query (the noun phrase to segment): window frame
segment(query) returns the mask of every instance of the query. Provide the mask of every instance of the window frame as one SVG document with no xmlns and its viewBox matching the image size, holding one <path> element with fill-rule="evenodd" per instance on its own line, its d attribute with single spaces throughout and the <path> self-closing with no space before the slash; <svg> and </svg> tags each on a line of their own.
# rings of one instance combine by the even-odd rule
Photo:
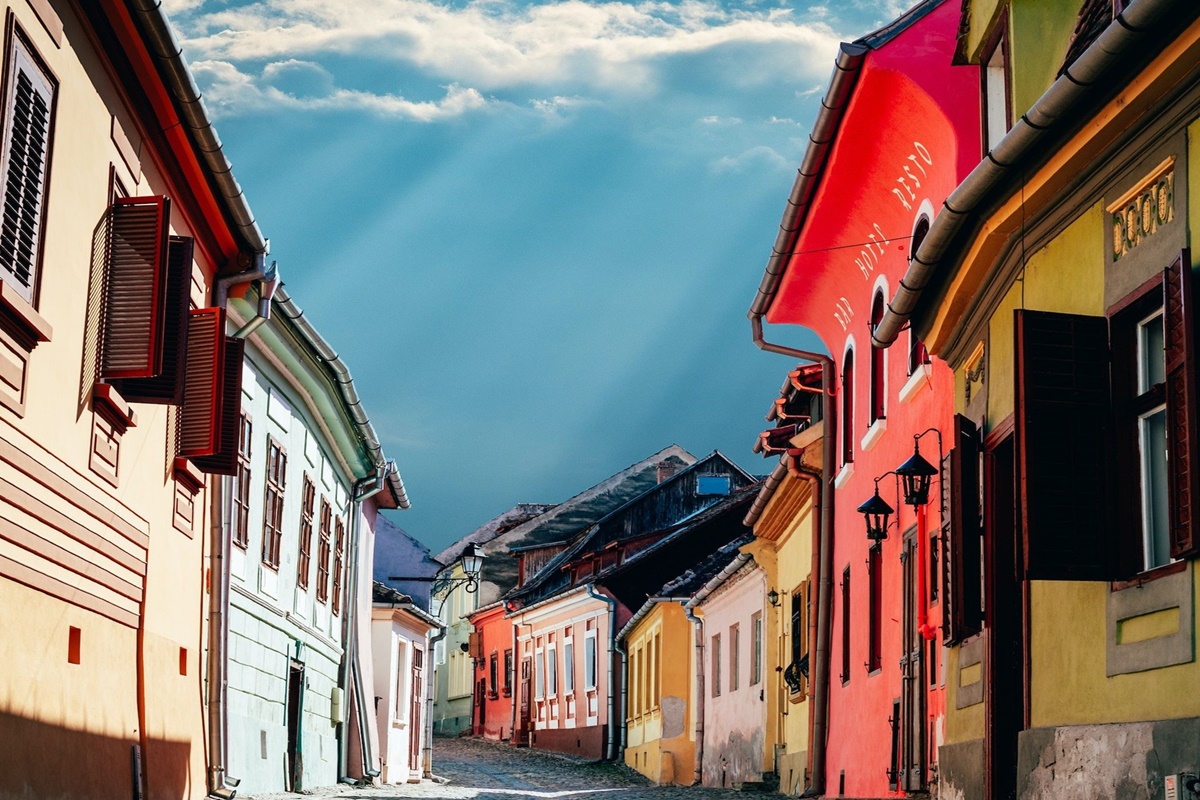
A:
<svg viewBox="0 0 1200 800">
<path fill-rule="evenodd" d="M 875 542 L 868 549 L 867 567 L 868 575 L 868 614 L 869 620 L 867 673 L 872 675 L 878 674 L 882 668 L 882 632 L 883 616 L 882 612 L 883 582 L 883 565 L 882 542 Z"/>
<path fill-rule="evenodd" d="M 851 344 L 846 349 L 842 362 L 842 426 L 841 458 L 843 465 L 853 464 L 855 444 L 854 437 L 854 406 L 855 402 L 854 371 L 854 348 Z"/>
<path fill-rule="evenodd" d="M 1006 3 L 1000 10 L 1000 21 L 988 36 L 980 52 L 979 64 L 981 108 L 982 156 L 986 156 L 1013 126 L 1011 53 L 1008 18 L 1009 10 Z M 993 97 L 993 91 L 999 94 L 998 87 L 991 83 L 996 77 L 994 70 L 1002 70 L 1004 102 L 1003 119 L 1004 130 L 994 137 L 993 126 L 992 113 L 997 97 Z M 996 67 L 989 66 L 999 52 L 1000 64 Z"/>
<path fill-rule="evenodd" d="M 332 505 L 327 497 L 322 495 L 321 500 L 318 533 L 318 551 L 316 601 L 323 604 L 328 602 L 331 540 L 332 534 Z"/>
<path fill-rule="evenodd" d="M 239 442 L 237 468 L 234 480 L 232 503 L 232 529 L 231 533 L 233 544 L 244 551 L 248 549 L 252 474 L 253 442 L 253 421 L 250 414 L 243 412 L 240 417 L 239 428 Z"/>
<path fill-rule="evenodd" d="M 301 518 L 299 532 L 297 578 L 297 585 L 300 590 L 308 591 L 310 582 L 309 575 L 311 567 L 311 556 L 314 521 L 316 513 L 316 488 L 315 483 L 309 473 L 304 472 L 302 483 Z"/>
<path fill-rule="evenodd" d="M 711 696 L 715 698 L 721 696 L 721 659 L 722 655 L 721 640 L 721 635 L 719 632 L 711 635 L 710 640 L 712 678 L 711 683 Z"/>
<path fill-rule="evenodd" d="M 887 418 L 886 348 L 872 346 L 870 348 L 869 413 L 869 426 Z M 887 304 L 882 287 L 876 290 L 872 301 L 870 323 L 870 330 L 872 334 L 883 319 Z"/>
<path fill-rule="evenodd" d="M 346 527 L 344 516 L 340 514 L 334 518 L 334 546 L 331 575 L 331 610 L 334 615 L 340 615 L 342 598 L 345 551 Z"/>
<path fill-rule="evenodd" d="M 266 455 L 263 517 L 262 564 L 277 572 L 280 566 L 283 531 L 283 517 L 286 500 L 286 487 L 287 453 L 281 442 L 272 436 L 268 436 L 268 446 Z"/>
</svg>

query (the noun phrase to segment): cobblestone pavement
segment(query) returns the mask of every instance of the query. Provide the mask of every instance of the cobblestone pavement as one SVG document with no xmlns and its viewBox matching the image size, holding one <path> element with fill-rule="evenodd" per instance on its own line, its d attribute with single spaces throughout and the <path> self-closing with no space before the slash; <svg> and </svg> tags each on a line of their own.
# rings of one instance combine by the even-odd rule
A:
<svg viewBox="0 0 1200 800">
<path fill-rule="evenodd" d="M 390 800 L 394 798 L 419 798 L 489 800 L 514 800 L 518 798 L 539 798 L 573 800 L 714 800 L 746 799 L 748 793 L 696 787 L 661 787 L 651 784 L 639 774 L 621 765 L 591 762 L 573 757 L 467 738 L 439 738 L 435 739 L 433 755 L 434 774 L 446 782 L 424 781 L 419 784 L 382 787 L 331 787 L 310 794 L 349 800 Z M 255 800 L 295 800 L 297 794 L 261 795 Z"/>
</svg>

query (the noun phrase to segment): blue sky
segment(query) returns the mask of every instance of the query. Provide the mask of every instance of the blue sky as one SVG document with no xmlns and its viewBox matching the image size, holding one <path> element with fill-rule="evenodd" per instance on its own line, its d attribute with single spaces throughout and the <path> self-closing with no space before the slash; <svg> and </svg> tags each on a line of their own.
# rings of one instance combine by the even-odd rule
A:
<svg viewBox="0 0 1200 800">
<path fill-rule="evenodd" d="M 518 502 L 558 502 L 673 442 L 700 456 L 718 448 L 753 473 L 772 467 L 749 450 L 791 361 L 754 348 L 745 314 L 760 278 L 840 41 L 850 41 L 890 20 L 912 4 L 906 0 L 618 2 L 485 0 L 269 0 L 260 2 L 165 0 L 210 112 L 293 297 L 347 362 L 388 455 L 397 460 L 414 506 L 393 519 L 436 551 Z M 815 345 L 801 330 L 773 330 L 772 338 L 799 346 Z"/>
</svg>

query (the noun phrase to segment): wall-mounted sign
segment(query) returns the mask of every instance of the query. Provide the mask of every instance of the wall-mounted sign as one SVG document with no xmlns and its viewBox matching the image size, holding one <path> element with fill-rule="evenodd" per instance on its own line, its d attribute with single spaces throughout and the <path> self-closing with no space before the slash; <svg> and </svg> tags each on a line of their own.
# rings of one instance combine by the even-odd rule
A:
<svg viewBox="0 0 1200 800">
<path fill-rule="evenodd" d="M 1160 164 L 1143 180 L 1107 207 L 1109 216 L 1113 250 L 1113 261 L 1117 262 L 1174 219 L 1174 173 L 1175 157 L 1171 156 Z"/>
</svg>

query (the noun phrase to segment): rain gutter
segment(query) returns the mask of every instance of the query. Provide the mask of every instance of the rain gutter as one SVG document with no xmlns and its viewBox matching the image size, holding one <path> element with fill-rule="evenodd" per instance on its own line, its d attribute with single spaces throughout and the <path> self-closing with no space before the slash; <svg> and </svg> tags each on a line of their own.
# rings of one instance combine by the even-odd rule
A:
<svg viewBox="0 0 1200 800">
<path fill-rule="evenodd" d="M 1066 70 L 1018 121 L 947 198 L 913 259 L 881 321 L 872 334 L 872 345 L 883 348 L 890 347 L 913 315 L 925 290 L 941 270 L 955 266 L 960 254 L 952 246 L 971 224 L 979 225 L 978 215 L 991 207 L 1005 187 L 1021 179 L 1020 167 L 1052 154 L 1048 143 L 1061 134 L 1080 129 L 1089 118 L 1081 112 L 1089 101 L 1107 94 L 1125 83 L 1112 78 L 1129 70 L 1130 61 L 1138 61 L 1148 53 L 1157 52 L 1154 37 L 1156 24 L 1167 18 L 1188 19 L 1196 14 L 1194 0 L 1134 0 Z"/>
</svg>

